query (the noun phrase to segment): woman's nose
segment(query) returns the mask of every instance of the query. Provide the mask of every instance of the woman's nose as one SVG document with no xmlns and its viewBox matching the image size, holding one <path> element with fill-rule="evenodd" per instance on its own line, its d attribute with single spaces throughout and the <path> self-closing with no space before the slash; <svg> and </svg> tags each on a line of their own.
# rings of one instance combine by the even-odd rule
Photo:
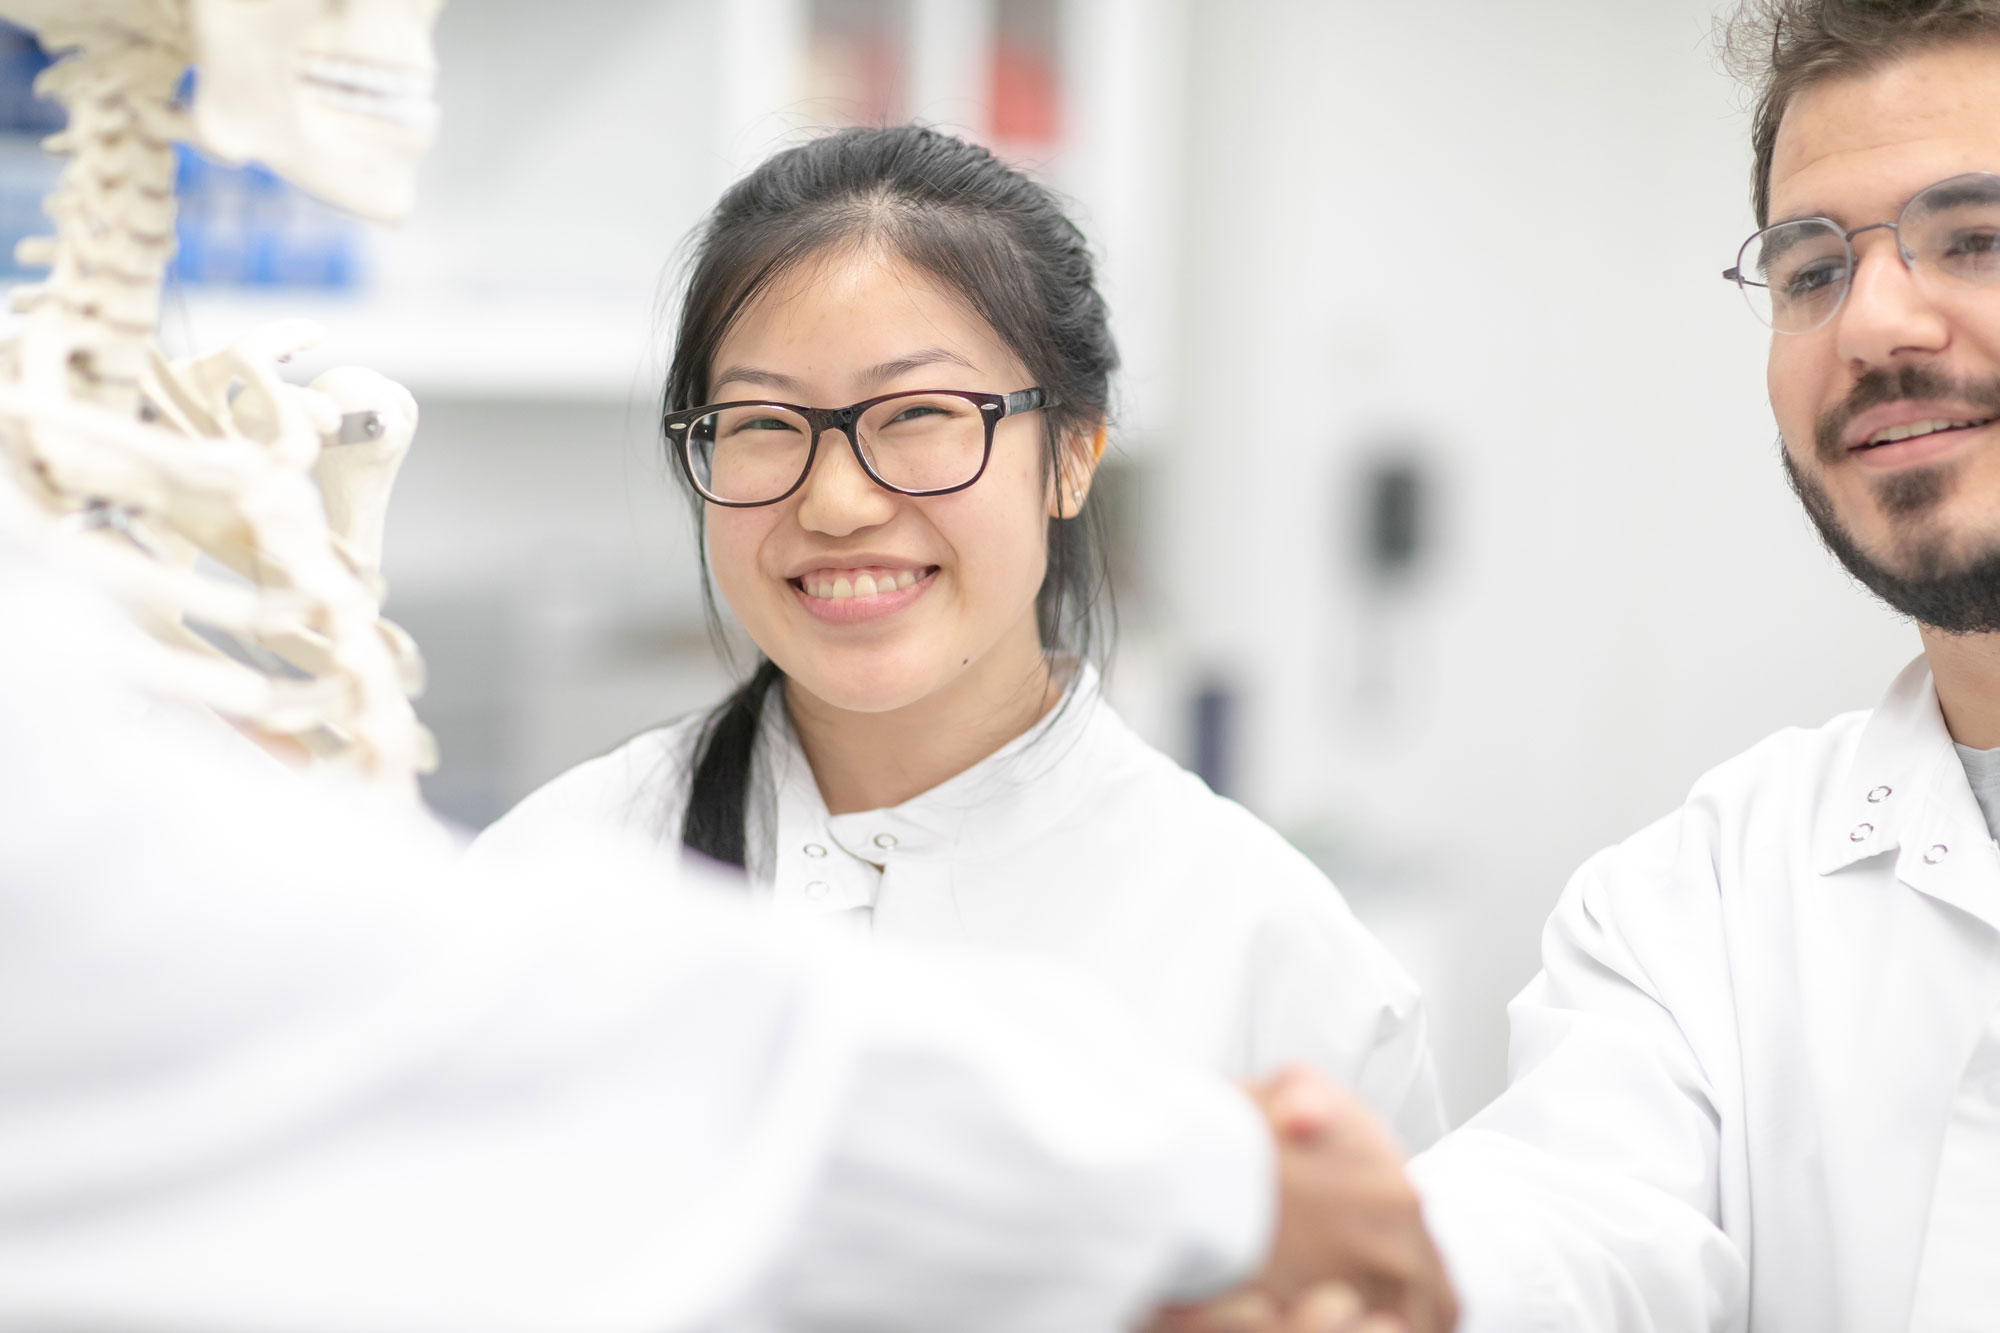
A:
<svg viewBox="0 0 2000 1333">
<path fill-rule="evenodd" d="M 864 471 L 844 431 L 830 429 L 822 433 L 812 467 L 800 490 L 798 521 L 809 530 L 837 537 L 887 522 L 895 510 L 895 496 L 876 484 Z"/>
</svg>

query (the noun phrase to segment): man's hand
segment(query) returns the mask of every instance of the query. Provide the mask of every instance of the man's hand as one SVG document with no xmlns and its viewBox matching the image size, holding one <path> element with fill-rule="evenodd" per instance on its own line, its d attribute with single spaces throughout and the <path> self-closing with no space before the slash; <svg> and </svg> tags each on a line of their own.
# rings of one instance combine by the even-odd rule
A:
<svg viewBox="0 0 2000 1333">
<path fill-rule="evenodd" d="M 1403 1169 L 1403 1158 L 1391 1135 L 1356 1098 L 1317 1074 L 1292 1069 L 1250 1090 L 1270 1123 L 1277 1151 L 1279 1214 L 1271 1251 L 1251 1289 L 1204 1307 L 1166 1314 L 1155 1327 L 1156 1333 L 1318 1333 L 1401 1328 L 1409 1333 L 1451 1333 L 1457 1322 L 1457 1305 L 1441 1260 L 1423 1224 L 1419 1200 Z"/>
<path fill-rule="evenodd" d="M 1302 1070 L 1284 1071 L 1253 1091 L 1270 1122 L 1278 1150 L 1280 1191 L 1278 1228 L 1270 1256 L 1256 1285 L 1282 1301 L 1294 1299 L 1315 1285 L 1332 1279 L 1351 1286 L 1369 1309 L 1400 1315 L 1413 1333 L 1450 1333 L 1457 1321 L 1456 1303 L 1440 1258 L 1424 1226 L 1418 1196 L 1404 1172 L 1402 1154 L 1390 1134 L 1356 1097 L 1321 1077 Z"/>
</svg>

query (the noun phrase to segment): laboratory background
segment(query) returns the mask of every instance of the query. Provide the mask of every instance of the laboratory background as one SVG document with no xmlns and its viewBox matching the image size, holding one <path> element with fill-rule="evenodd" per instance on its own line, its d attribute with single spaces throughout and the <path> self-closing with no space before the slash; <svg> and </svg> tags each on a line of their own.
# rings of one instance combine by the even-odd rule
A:
<svg viewBox="0 0 2000 1333">
<path fill-rule="evenodd" d="M 1869 706 L 1917 645 L 1914 631 L 1857 589 L 1821 550 L 1783 481 L 1762 383 L 1765 333 L 1719 276 L 1750 229 L 1746 101 L 1713 57 L 1714 0 L 1432 0 L 455 0 L 439 23 L 443 123 L 413 221 L 390 233 L 337 216 L 266 175 L 183 155 L 179 248 L 162 337 L 171 350 L 215 345 L 271 317 L 305 313 L 330 331 L 300 368 L 366 363 L 413 389 L 423 421 L 388 515 L 388 612 L 423 644 L 431 676 L 419 708 L 443 748 L 425 792 L 437 808 L 475 829 L 569 765 L 721 696 L 737 668 L 708 637 L 690 519 L 653 425 L 687 235 L 726 184 L 773 150 L 830 125 L 920 120 L 978 139 L 1063 192 L 1098 253 L 1125 364 L 1100 502 L 1112 529 L 1120 631 L 1108 691 L 1127 721 L 1316 859 L 1426 989 L 1446 1102 L 1456 1123 L 1499 1090 L 1505 1071 L 1505 1003 L 1535 972 L 1540 926 L 1578 864 L 1674 807 L 1700 773 L 1774 730 Z M 49 110 L 29 89 L 42 60 L 30 39 L 0 32 L 0 247 L 41 230 Z"/>
</svg>

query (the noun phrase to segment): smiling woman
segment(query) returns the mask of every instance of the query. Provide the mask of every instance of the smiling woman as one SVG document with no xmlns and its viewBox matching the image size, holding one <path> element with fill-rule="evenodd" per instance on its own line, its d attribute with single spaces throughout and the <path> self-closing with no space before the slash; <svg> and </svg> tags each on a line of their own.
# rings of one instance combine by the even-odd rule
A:
<svg viewBox="0 0 2000 1333">
<path fill-rule="evenodd" d="M 1261 823 L 1136 738 L 1098 695 L 1104 572 L 1088 491 L 1104 447 L 1115 349 L 1085 241 L 1048 192 L 979 148 L 923 128 L 842 131 L 777 155 L 724 195 L 695 253 L 663 406 L 663 435 L 698 509 L 704 564 L 722 598 L 763 655 L 759 669 L 714 712 L 653 731 L 545 786 L 481 837 L 481 855 L 505 855 L 563 829 L 649 836 L 746 869 L 753 890 L 775 909 L 894 936 L 1029 950 L 1083 966 L 1121 992 L 1165 1044 L 1206 1067 L 1243 1078 L 1306 1063 L 1358 1088 L 1414 1147 L 1437 1136 L 1442 1120 L 1416 990 L 1315 868 Z"/>
</svg>

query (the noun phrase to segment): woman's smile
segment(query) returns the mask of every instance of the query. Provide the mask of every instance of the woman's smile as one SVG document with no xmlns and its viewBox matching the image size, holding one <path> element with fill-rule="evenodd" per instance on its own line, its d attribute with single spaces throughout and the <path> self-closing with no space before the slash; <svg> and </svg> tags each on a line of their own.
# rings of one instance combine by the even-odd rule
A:
<svg viewBox="0 0 2000 1333">
<path fill-rule="evenodd" d="M 930 566 L 901 566 L 827 567 L 811 570 L 788 580 L 796 598 L 814 618 L 828 624 L 849 624 L 877 620 L 903 610 L 927 593 L 940 567 Z"/>
</svg>

